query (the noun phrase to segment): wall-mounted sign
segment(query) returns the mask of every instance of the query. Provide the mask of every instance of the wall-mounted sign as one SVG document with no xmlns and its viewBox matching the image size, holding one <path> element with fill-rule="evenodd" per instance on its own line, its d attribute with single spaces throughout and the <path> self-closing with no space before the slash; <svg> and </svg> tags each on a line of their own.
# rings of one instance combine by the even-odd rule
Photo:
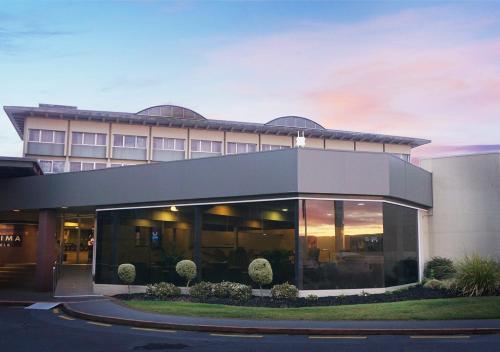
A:
<svg viewBox="0 0 500 352">
<path fill-rule="evenodd" d="M 23 237 L 22 234 L 17 234 L 13 233 L 9 234 L 4 233 L 0 233 L 0 247 L 21 247 L 22 245 L 22 241 Z"/>
</svg>

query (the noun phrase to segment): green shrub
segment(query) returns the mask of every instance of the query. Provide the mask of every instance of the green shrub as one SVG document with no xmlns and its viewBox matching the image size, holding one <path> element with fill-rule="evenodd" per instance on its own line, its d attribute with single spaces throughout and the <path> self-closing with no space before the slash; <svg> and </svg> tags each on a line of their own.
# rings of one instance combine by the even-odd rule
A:
<svg viewBox="0 0 500 352">
<path fill-rule="evenodd" d="M 190 281 L 196 278 L 197 273 L 197 269 L 196 265 L 193 261 L 189 260 L 180 260 L 176 265 L 176 273 L 187 281 L 186 287 L 190 287 L 189 286 Z"/>
<path fill-rule="evenodd" d="M 440 289 L 444 286 L 443 285 L 442 281 L 435 279 L 430 279 L 425 282 L 423 286 L 424 288 L 433 289 Z"/>
<path fill-rule="evenodd" d="M 274 285 L 271 289 L 271 294 L 272 298 L 280 300 L 296 300 L 298 297 L 299 292 L 296 286 L 288 283 L 284 283 L 282 284 Z"/>
<path fill-rule="evenodd" d="M 252 290 L 250 286 L 238 283 L 223 281 L 224 282 L 212 284 L 213 290 L 213 296 L 220 298 L 228 298 L 240 301 L 245 301 L 249 300 L 252 296 Z"/>
<path fill-rule="evenodd" d="M 121 281 L 128 285 L 128 292 L 130 295 L 130 286 L 134 281 L 136 277 L 136 272 L 135 267 L 133 264 L 127 263 L 123 263 L 125 264 L 120 264 L 117 271 L 119 278 Z"/>
<path fill-rule="evenodd" d="M 318 301 L 319 297 L 318 296 L 313 294 L 310 294 L 305 297 L 305 300 L 309 302 L 313 302 Z"/>
<path fill-rule="evenodd" d="M 273 273 L 272 268 L 268 260 L 261 258 L 257 258 L 252 261 L 248 267 L 248 271 L 249 275 L 253 281 L 259 285 L 260 291 L 260 295 L 263 296 L 262 289 L 262 285 L 266 285 L 271 283 L 273 279 Z"/>
<path fill-rule="evenodd" d="M 452 260 L 442 257 L 434 257 L 426 263 L 424 271 L 424 275 L 426 278 L 433 279 L 442 280 L 452 278 L 456 272 L 456 270 L 453 264 Z"/>
<path fill-rule="evenodd" d="M 474 254 L 466 257 L 457 263 L 456 287 L 462 294 L 470 296 L 477 296 L 493 294 L 495 293 L 499 286 L 500 278 L 500 273 L 499 264 L 490 258 L 483 258 L 476 254 Z"/>
<path fill-rule="evenodd" d="M 150 284 L 152 285 L 147 285 L 146 290 L 146 295 L 157 298 L 173 297 L 180 296 L 181 294 L 181 290 L 173 284 L 164 282 L 159 282 L 161 283 Z"/>
<path fill-rule="evenodd" d="M 202 281 L 192 286 L 189 290 L 189 294 L 194 297 L 203 299 L 214 296 L 214 284 L 209 282 Z"/>
</svg>

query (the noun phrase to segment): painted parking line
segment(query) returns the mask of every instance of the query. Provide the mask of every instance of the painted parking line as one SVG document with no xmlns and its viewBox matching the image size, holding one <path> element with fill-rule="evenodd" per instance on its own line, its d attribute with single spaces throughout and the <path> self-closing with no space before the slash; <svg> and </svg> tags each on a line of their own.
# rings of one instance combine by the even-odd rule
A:
<svg viewBox="0 0 500 352">
<path fill-rule="evenodd" d="M 212 333 L 211 336 L 224 337 L 228 337 L 245 338 L 261 338 L 264 336 L 262 335 L 253 335 L 235 334 L 222 334 Z"/>
<path fill-rule="evenodd" d="M 131 327 L 132 330 L 147 331 L 157 332 L 172 333 L 176 333 L 176 331 L 174 330 L 165 330 L 161 329 L 147 328 L 135 327 Z"/>
<path fill-rule="evenodd" d="M 309 339 L 365 339 L 368 337 L 366 336 L 344 336 L 340 335 L 328 336 L 323 336 L 317 335 L 319 336 L 314 335 L 316 336 L 308 336 Z"/>
<path fill-rule="evenodd" d="M 97 322 L 87 321 L 88 324 L 97 325 L 97 326 L 110 327 L 113 325 L 104 323 Z"/>
<path fill-rule="evenodd" d="M 65 315 L 58 315 L 59 318 L 67 320 L 71 320 L 72 321 L 76 319 L 69 317 Z"/>
<path fill-rule="evenodd" d="M 466 339 L 470 338 L 470 336 L 464 335 L 417 335 L 415 336 L 410 336 L 411 339 Z"/>
</svg>

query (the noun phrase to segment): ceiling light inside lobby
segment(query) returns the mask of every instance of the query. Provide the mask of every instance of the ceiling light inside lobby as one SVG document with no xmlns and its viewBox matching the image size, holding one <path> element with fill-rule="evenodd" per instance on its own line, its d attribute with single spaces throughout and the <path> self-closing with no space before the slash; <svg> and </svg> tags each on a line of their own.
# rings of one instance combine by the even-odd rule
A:
<svg viewBox="0 0 500 352">
<path fill-rule="evenodd" d="M 176 206 L 175 205 L 170 207 L 170 211 L 174 212 L 178 212 L 178 210 Z"/>
</svg>

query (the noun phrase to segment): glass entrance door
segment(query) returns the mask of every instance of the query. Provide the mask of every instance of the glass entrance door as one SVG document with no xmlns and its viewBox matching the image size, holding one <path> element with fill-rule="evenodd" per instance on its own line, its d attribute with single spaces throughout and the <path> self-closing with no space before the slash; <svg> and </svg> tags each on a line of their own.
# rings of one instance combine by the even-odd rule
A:
<svg viewBox="0 0 500 352">
<path fill-rule="evenodd" d="M 94 216 L 90 217 L 65 218 L 63 227 L 62 256 L 62 262 L 65 264 L 91 264 L 92 262 L 94 235 Z"/>
</svg>

